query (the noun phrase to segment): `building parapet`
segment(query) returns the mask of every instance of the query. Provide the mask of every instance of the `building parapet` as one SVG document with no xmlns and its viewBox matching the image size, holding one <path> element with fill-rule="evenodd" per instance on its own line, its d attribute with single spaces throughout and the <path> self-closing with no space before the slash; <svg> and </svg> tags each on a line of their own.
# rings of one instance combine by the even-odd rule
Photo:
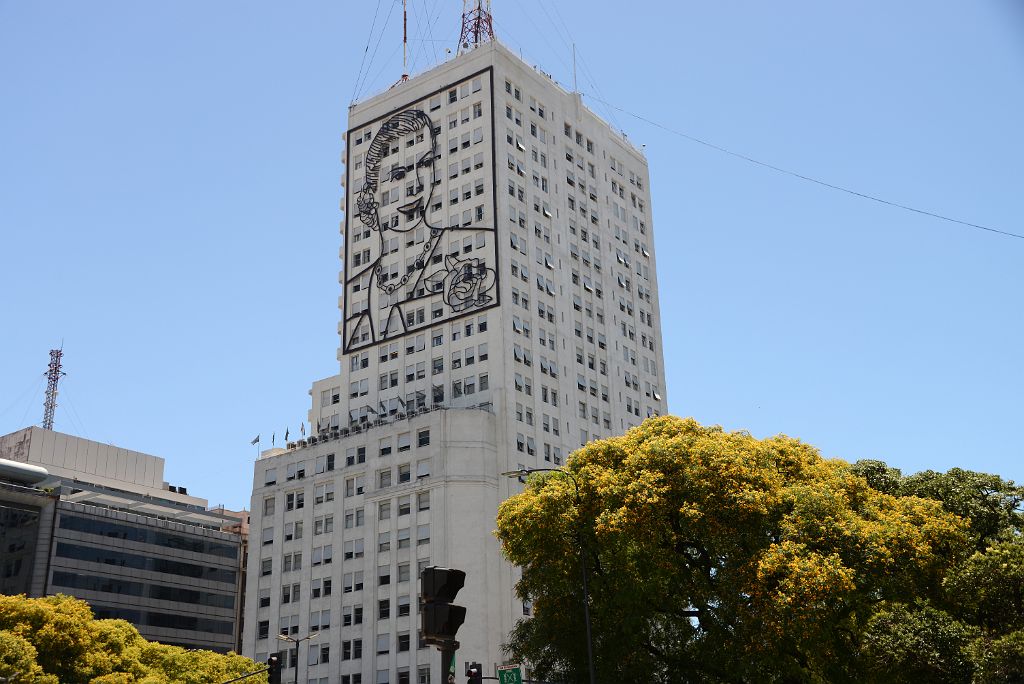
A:
<svg viewBox="0 0 1024 684">
<path fill-rule="evenodd" d="M 388 426 L 436 411 L 463 410 L 480 410 L 494 414 L 492 402 L 484 402 L 476 405 L 454 407 L 443 404 L 431 404 L 411 409 L 407 411 L 379 417 L 375 420 L 351 421 L 348 427 L 322 429 L 317 435 L 291 442 L 287 442 L 285 451 L 291 451 L 308 447 L 324 442 L 342 439 L 351 435 L 358 434 L 369 431 L 375 428 Z M 281 451 L 267 450 L 260 458 L 279 455 Z"/>
</svg>

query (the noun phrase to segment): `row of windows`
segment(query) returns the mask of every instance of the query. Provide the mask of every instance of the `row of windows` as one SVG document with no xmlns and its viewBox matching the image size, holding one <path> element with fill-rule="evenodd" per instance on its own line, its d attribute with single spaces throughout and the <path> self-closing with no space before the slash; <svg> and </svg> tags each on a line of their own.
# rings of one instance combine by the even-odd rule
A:
<svg viewBox="0 0 1024 684">
<path fill-rule="evenodd" d="M 534 437 L 530 436 L 525 436 L 521 433 L 517 433 L 516 438 L 516 448 L 518 452 L 525 453 L 531 456 L 536 456 L 536 442 Z M 553 446 L 545 442 L 543 444 L 544 454 L 543 454 L 545 462 L 554 462 L 555 465 L 562 465 L 562 459 L 561 448 L 558 446 Z"/>
<path fill-rule="evenodd" d="M 333 563 L 333 546 L 329 544 L 312 548 L 312 568 Z M 344 541 L 344 559 L 348 560 L 364 557 L 364 539 Z M 290 572 L 302 569 L 303 556 L 302 552 L 293 552 L 282 555 L 282 572 Z M 396 549 L 405 549 L 411 546 L 411 529 L 407 527 L 398 529 L 394 537 L 394 545 Z M 422 546 L 430 543 L 430 523 L 416 526 L 416 546 Z M 380 554 L 392 549 L 392 538 L 391 531 L 378 532 L 377 549 Z M 272 558 L 262 559 L 261 571 L 262 575 L 272 574 Z M 418 498 L 419 511 L 429 510 L 429 495 Z"/>
<path fill-rule="evenodd" d="M 218 620 L 187 615 L 181 615 L 150 611 L 142 611 L 110 607 L 99 605 L 93 605 L 92 609 L 97 619 L 124 619 L 136 625 L 227 635 L 232 635 L 234 631 L 234 623 L 230 621 Z"/>
<path fill-rule="evenodd" d="M 234 608 L 235 598 L 233 594 L 192 590 L 177 586 L 169 586 L 130 581 L 107 577 L 100 577 L 60 571 L 54 571 L 52 581 L 53 586 L 130 596 L 134 596 L 230 609 Z"/>
<path fill-rule="evenodd" d="M 170 574 L 193 578 L 234 584 L 236 580 L 236 571 L 159 558 L 148 557 L 106 549 L 63 543 L 57 543 L 56 557 L 92 562 L 147 571 Z"/>
<path fill-rule="evenodd" d="M 206 554 L 234 560 L 238 558 L 240 545 L 220 542 L 200 538 L 133 526 L 90 517 L 79 516 L 61 513 L 59 527 L 63 529 L 111 538 L 156 545 L 169 549 Z"/>
<path fill-rule="evenodd" d="M 453 87 L 444 95 L 440 94 L 434 95 L 419 105 L 420 109 L 428 109 L 431 113 L 440 109 L 446 98 L 447 104 L 454 104 L 458 101 L 482 90 L 482 77 L 477 77 L 471 80 Z M 351 133 L 353 147 L 368 143 L 372 140 L 374 131 L 372 124 L 361 130 Z"/>
<path fill-rule="evenodd" d="M 346 467 L 365 462 L 365 447 L 354 447 L 348 449 L 346 453 Z M 333 482 L 318 484 L 314 489 L 317 498 L 316 503 L 333 500 Z M 316 457 L 317 473 L 334 471 L 334 453 Z M 290 464 L 286 466 L 288 475 L 287 480 L 303 479 L 305 475 L 305 461 Z M 406 432 L 397 435 L 397 445 L 399 453 L 410 449 L 411 437 L 410 433 Z M 277 484 L 277 467 L 266 468 L 264 475 L 264 486 L 271 486 Z M 430 432 L 428 428 L 417 432 L 416 443 L 418 447 L 424 447 L 430 445 Z M 391 453 L 390 438 L 381 441 L 381 456 Z M 321 464 L 325 466 L 321 471 Z M 384 444 L 387 440 L 386 449 Z"/>
</svg>

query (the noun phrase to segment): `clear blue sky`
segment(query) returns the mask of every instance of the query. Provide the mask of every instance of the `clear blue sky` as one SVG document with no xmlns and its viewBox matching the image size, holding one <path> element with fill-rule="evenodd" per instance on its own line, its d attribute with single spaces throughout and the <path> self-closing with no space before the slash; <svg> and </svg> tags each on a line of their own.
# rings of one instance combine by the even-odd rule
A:
<svg viewBox="0 0 1024 684">
<path fill-rule="evenodd" d="M 353 94 L 373 94 L 401 75 L 400 2 L 382 0 L 361 86 L 356 84 L 377 2 L 312 1 L 0 2 L 0 434 L 41 421 L 47 351 L 64 341 L 66 371 L 56 428 L 164 457 L 168 478 L 216 504 L 248 505 L 256 434 L 295 432 L 308 407 L 310 381 L 336 372 L 341 137 Z M 908 471 L 960 465 L 1024 480 L 1021 439 L 1024 242 L 868 202 L 760 168 L 614 112 L 613 122 L 648 147 L 671 412 L 763 436 L 785 432 L 818 446 L 826 456 L 883 459 Z M 915 0 L 615 3 L 574 0 L 493 0 L 498 38 L 565 84 L 571 84 L 570 40 L 578 45 L 581 90 L 667 126 L 773 164 L 880 197 L 1000 229 L 1024 234 L 1024 5 L 1018 0 Z M 414 73 L 441 59 L 457 37 L 460 1 L 410 0 Z"/>
</svg>

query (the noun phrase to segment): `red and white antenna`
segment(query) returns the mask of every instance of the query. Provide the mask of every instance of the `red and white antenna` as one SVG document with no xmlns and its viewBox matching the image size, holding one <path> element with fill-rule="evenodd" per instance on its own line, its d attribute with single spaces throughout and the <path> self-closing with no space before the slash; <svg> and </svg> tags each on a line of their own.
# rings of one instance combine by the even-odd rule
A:
<svg viewBox="0 0 1024 684">
<path fill-rule="evenodd" d="M 494 35 L 490 0 L 463 0 L 464 8 L 462 16 L 462 26 L 459 39 L 458 54 L 462 53 L 494 39 Z"/>
</svg>

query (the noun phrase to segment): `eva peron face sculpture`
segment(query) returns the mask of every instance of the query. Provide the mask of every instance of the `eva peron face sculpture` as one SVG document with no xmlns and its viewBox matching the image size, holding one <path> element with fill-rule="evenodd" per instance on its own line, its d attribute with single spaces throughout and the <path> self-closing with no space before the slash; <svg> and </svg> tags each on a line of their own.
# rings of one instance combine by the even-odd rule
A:
<svg viewBox="0 0 1024 684">
<path fill-rule="evenodd" d="M 496 303 L 494 227 L 471 226 L 465 221 L 444 227 L 439 219 L 429 220 L 436 177 L 434 166 L 438 159 L 435 129 L 430 117 L 423 111 L 412 109 L 399 112 L 384 120 L 365 153 L 365 178 L 357 195 L 355 220 L 363 225 L 346 234 L 372 232 L 366 246 L 354 245 L 350 254 L 361 254 L 351 265 L 346 282 L 345 350 L 368 346 Z M 448 253 L 448 241 L 456 240 L 459 246 L 468 237 L 476 248 Z M 389 255 L 397 254 L 402 246 L 406 247 L 400 269 L 396 257 L 387 263 Z M 428 306 L 432 309 L 429 317 L 419 311 Z M 444 305 L 440 315 L 436 313 L 438 301 Z"/>
</svg>

